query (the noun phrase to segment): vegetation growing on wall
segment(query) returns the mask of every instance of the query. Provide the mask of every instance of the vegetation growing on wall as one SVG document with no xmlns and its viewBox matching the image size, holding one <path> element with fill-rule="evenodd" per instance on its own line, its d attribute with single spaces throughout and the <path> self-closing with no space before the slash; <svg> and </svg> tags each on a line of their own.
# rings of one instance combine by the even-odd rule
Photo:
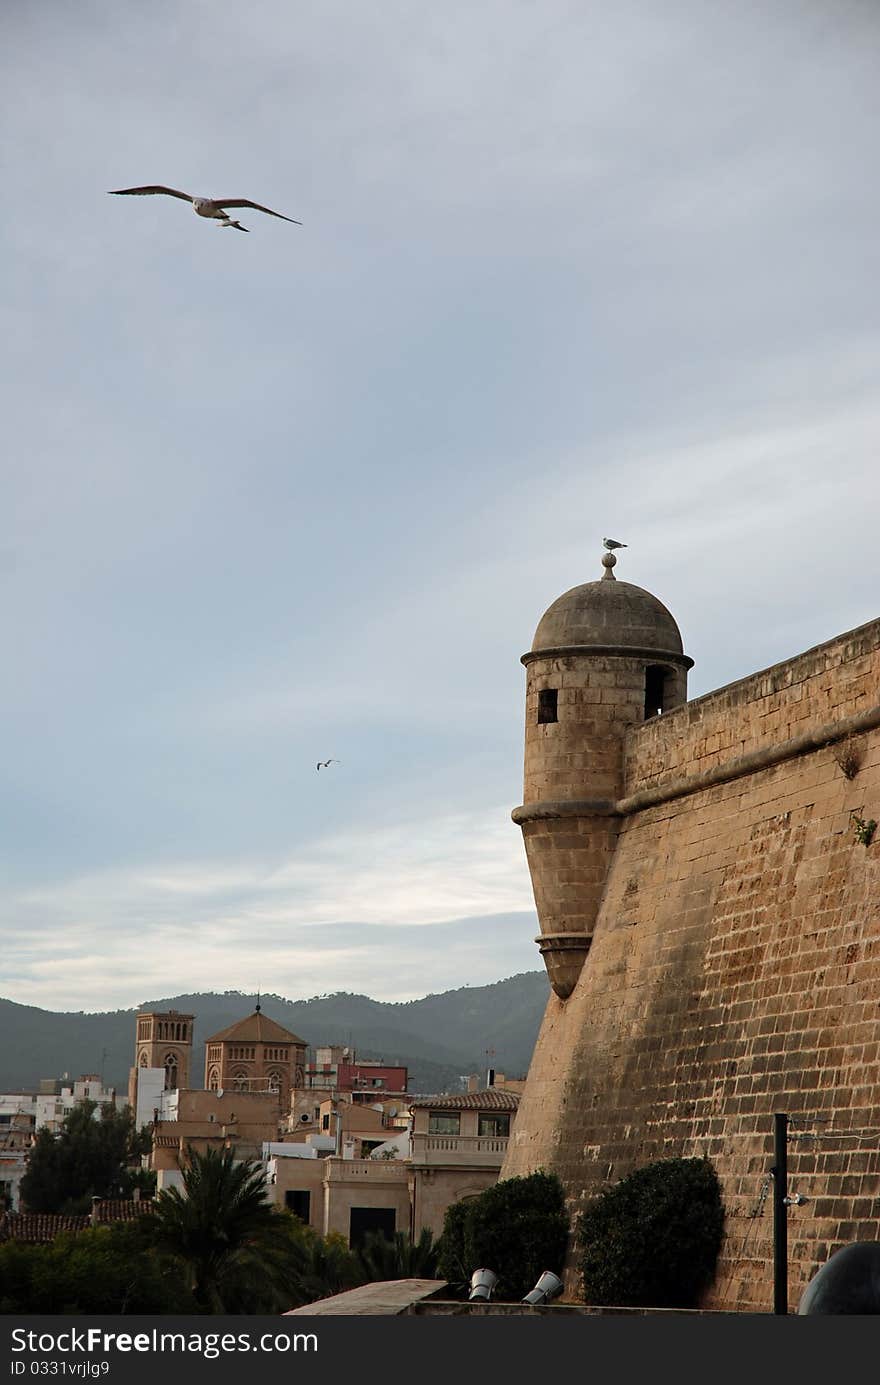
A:
<svg viewBox="0 0 880 1385">
<path fill-rule="evenodd" d="M 850 818 L 856 842 L 867 847 L 871 845 L 878 825 L 875 819 L 865 819 L 853 811 Z"/>
<path fill-rule="evenodd" d="M 691 1308 L 698 1306 L 701 1295 L 713 1280 L 721 1243 L 724 1216 L 719 1179 L 708 1159 L 663 1159 L 638 1170 L 600 1194 L 581 1215 L 578 1231 L 585 1302 L 598 1305 Z"/>
</svg>

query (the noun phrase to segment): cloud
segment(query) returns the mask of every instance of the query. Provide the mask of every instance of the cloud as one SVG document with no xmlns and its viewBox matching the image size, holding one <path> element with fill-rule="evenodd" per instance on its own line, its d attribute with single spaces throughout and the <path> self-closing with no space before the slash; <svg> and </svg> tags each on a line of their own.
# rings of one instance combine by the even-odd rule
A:
<svg viewBox="0 0 880 1385">
<path fill-rule="evenodd" d="M 365 989 L 378 999 L 406 998 L 451 985 L 489 981 L 534 966 L 531 892 L 519 834 L 501 810 L 479 817 L 458 814 L 436 819 L 414 834 L 408 826 L 335 835 L 283 860 L 144 866 L 131 872 L 114 870 L 5 896 L 0 907 L 19 924 L 7 950 L 5 973 L 18 998 L 28 1003 L 73 1005 L 84 989 L 111 1005 L 136 1004 L 147 991 L 224 988 L 225 980 L 245 968 L 255 987 L 268 979 L 295 997 L 332 989 Z M 527 921 L 518 935 L 510 928 L 510 947 L 499 951 L 496 917 Z M 451 953 L 448 936 L 454 919 L 467 920 Z"/>
<path fill-rule="evenodd" d="M 233 987 L 255 954 L 298 985 L 424 988 L 426 978 L 508 963 L 479 939 L 424 951 L 448 920 L 530 914 L 532 903 L 520 840 L 507 815 L 521 795 L 523 653 L 542 612 L 561 591 L 596 575 L 602 533 L 629 541 L 617 575 L 653 590 L 679 619 L 698 694 L 874 617 L 880 562 L 874 529 L 880 342 L 875 141 L 880 24 L 862 3 L 667 5 L 455 0 L 429 11 L 398 0 L 296 9 L 281 0 L 128 6 L 47 2 L 5 9 L 0 107 L 7 136 L 5 183 L 14 212 L 0 226 L 8 332 L 3 342 L 4 513 L 0 531 L 0 609 L 8 658 L 0 708 L 7 734 L 0 784 L 0 922 L 14 939 L 13 994 L 70 1003 L 170 989 L 169 966 Z M 172 200 L 107 198 L 105 189 L 153 179 L 199 192 L 250 195 L 304 221 L 298 228 L 254 215 L 251 235 L 229 238 Z M 329 754 L 344 762 L 332 779 L 313 770 Z"/>
</svg>

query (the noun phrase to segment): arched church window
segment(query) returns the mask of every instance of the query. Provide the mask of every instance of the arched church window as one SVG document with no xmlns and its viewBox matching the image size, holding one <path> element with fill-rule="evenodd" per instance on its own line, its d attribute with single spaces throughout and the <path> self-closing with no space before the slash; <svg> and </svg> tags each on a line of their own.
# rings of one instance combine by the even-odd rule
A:
<svg viewBox="0 0 880 1385">
<path fill-rule="evenodd" d="M 208 1089 L 214 1091 L 220 1090 L 220 1072 L 218 1067 L 212 1067 L 209 1072 L 208 1083 Z"/>
<path fill-rule="evenodd" d="M 232 1074 L 233 1091 L 248 1092 L 249 1084 L 248 1074 L 240 1069 Z"/>
<path fill-rule="evenodd" d="M 268 1090 L 274 1093 L 279 1093 L 281 1089 L 282 1081 L 281 1073 L 273 1070 L 268 1074 L 267 1081 Z"/>
<path fill-rule="evenodd" d="M 147 1067 L 149 1063 L 148 1056 L 146 1051 L 142 1051 L 139 1060 L 139 1065 L 142 1067 Z"/>
<path fill-rule="evenodd" d="M 178 1066 L 177 1057 L 174 1053 L 166 1055 L 164 1060 L 165 1076 L 165 1090 L 176 1090 L 178 1082 Z"/>
</svg>

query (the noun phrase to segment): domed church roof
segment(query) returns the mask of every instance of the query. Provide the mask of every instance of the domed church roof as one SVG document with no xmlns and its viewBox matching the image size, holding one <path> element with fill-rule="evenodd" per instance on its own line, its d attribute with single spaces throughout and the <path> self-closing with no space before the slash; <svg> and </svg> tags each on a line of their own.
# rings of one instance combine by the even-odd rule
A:
<svg viewBox="0 0 880 1385">
<path fill-rule="evenodd" d="M 602 579 L 576 586 L 557 598 L 546 611 L 539 622 L 531 648 L 531 655 L 524 656 L 524 661 L 551 650 L 591 649 L 610 654 L 637 651 L 643 655 L 670 655 L 674 662 L 690 667 L 693 661 L 683 653 L 682 638 L 675 620 L 669 611 L 655 596 L 638 586 L 616 580 L 612 570 L 617 558 L 608 552 L 601 560 L 606 569 Z"/>
<path fill-rule="evenodd" d="M 211 1036 L 205 1041 L 209 1043 L 228 1042 L 257 1042 L 273 1044 L 292 1044 L 304 1046 L 306 1042 L 261 1012 L 261 1008 L 258 1004 L 252 1014 Z"/>
</svg>

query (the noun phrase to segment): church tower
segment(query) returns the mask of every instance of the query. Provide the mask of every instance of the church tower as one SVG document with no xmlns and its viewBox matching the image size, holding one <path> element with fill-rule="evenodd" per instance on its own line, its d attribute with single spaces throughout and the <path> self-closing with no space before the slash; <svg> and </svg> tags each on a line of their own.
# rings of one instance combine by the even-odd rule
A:
<svg viewBox="0 0 880 1385">
<path fill-rule="evenodd" d="M 303 1086 L 307 1047 L 305 1041 L 264 1014 L 258 1001 L 253 1014 L 206 1039 L 205 1088 L 212 1091 L 272 1092 L 277 1095 L 282 1112 L 288 1108 L 291 1089 Z"/>
<path fill-rule="evenodd" d="M 166 1090 L 189 1088 L 193 1035 L 193 1015 L 170 1011 L 166 1012 L 141 1012 L 137 1015 L 135 1068 L 164 1068 Z"/>
<path fill-rule="evenodd" d="M 643 588 L 614 579 L 615 555 L 609 551 L 602 556 L 603 578 L 573 588 L 554 601 L 540 620 L 530 652 L 521 656 L 527 672 L 524 800 L 511 816 L 522 830 L 541 930 L 538 942 L 554 992 L 563 1001 L 571 994 L 586 958 L 618 833 L 619 814 L 616 805 L 623 789 L 625 736 L 628 728 L 686 701 L 687 672 L 694 661 L 685 655 L 676 621 L 662 603 Z"/>
</svg>

